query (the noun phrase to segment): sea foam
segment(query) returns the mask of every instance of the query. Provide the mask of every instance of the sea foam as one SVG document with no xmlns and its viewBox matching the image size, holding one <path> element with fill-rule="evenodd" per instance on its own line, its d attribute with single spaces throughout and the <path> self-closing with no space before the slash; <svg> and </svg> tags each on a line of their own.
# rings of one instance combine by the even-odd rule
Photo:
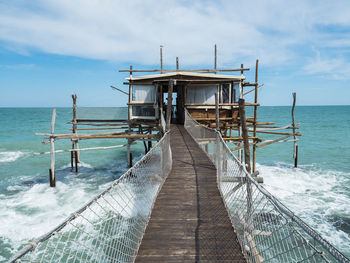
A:
<svg viewBox="0 0 350 263">
<path fill-rule="evenodd" d="M 0 163 L 13 162 L 15 161 L 24 155 L 26 153 L 19 151 L 6 151 L 4 152 L 0 152 Z"/>
<path fill-rule="evenodd" d="M 348 226 L 350 207 L 349 205 L 350 199 L 349 193 L 345 191 L 343 185 L 349 185 L 350 179 L 350 174 L 336 171 L 328 171 L 320 169 L 312 165 L 295 168 L 290 165 L 282 163 L 278 163 L 270 166 L 257 164 L 257 168 L 264 179 L 264 186 L 276 197 L 284 204 L 313 228 L 332 244 L 342 251 L 350 251 L 350 226 Z"/>
</svg>

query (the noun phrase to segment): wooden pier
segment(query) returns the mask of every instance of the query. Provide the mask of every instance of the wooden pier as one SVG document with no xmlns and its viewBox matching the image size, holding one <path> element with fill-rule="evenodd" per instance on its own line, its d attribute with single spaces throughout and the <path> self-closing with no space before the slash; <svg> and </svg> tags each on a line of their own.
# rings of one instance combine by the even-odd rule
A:
<svg viewBox="0 0 350 263">
<path fill-rule="evenodd" d="M 157 198 L 154 208 L 135 262 L 245 262 L 240 246 L 216 184 L 216 170 L 211 161 L 187 132 L 182 125 L 171 125 L 171 146 L 173 157 L 173 168 Z"/>
</svg>

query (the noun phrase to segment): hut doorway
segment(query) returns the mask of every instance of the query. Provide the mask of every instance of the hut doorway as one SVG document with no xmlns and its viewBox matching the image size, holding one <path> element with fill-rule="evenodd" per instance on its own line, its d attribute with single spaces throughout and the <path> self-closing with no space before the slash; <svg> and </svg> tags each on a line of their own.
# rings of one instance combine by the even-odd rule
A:
<svg viewBox="0 0 350 263">
<path fill-rule="evenodd" d="M 184 124 L 184 86 L 182 85 L 174 85 L 173 89 L 171 106 L 172 108 L 172 116 L 171 123 L 176 124 Z M 169 104 L 168 103 L 168 92 L 164 92 L 163 95 L 163 103 L 164 101 L 163 110 L 166 115 L 166 110 Z"/>
</svg>

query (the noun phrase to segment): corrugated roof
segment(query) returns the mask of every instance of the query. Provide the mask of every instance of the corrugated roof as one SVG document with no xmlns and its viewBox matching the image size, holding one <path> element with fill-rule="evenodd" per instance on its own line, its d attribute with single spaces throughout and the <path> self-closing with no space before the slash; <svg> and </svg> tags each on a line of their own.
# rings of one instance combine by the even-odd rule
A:
<svg viewBox="0 0 350 263">
<path fill-rule="evenodd" d="M 164 78 L 178 76 L 198 77 L 216 79 L 223 79 L 238 80 L 245 79 L 245 76 L 239 76 L 227 75 L 217 74 L 203 73 L 187 72 L 183 72 L 179 71 L 177 72 L 165 73 L 161 74 L 157 74 L 141 76 L 136 77 L 126 78 L 128 80 L 147 80 L 151 79 Z"/>
</svg>

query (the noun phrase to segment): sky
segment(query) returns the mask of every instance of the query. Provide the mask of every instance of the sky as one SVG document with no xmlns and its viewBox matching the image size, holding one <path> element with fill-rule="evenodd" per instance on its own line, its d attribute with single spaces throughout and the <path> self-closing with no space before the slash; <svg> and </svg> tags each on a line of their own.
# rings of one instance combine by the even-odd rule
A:
<svg viewBox="0 0 350 263">
<path fill-rule="evenodd" d="M 292 92 L 297 92 L 297 105 L 350 105 L 350 0 L 297 1 L 258 0 L 254 1 L 215 0 L 185 1 L 131 0 L 127 1 L 115 0 L 0 0 L 0 107 L 66 107 L 72 105 L 71 94 L 76 92 L 79 106 L 125 106 L 128 96 L 111 89 L 110 85 L 127 90 L 123 82 L 129 73 L 119 73 L 118 69 L 128 69 L 131 64 L 136 69 L 159 69 L 159 46 L 163 46 L 164 62 L 166 69 L 173 69 L 178 55 L 181 68 L 214 68 L 214 44 L 218 49 L 218 68 L 238 68 L 242 63 L 251 69 L 247 74 L 247 80 L 254 82 L 255 61 L 259 58 L 259 83 L 265 85 L 259 89 L 259 102 L 263 105 L 292 105 Z"/>
</svg>

